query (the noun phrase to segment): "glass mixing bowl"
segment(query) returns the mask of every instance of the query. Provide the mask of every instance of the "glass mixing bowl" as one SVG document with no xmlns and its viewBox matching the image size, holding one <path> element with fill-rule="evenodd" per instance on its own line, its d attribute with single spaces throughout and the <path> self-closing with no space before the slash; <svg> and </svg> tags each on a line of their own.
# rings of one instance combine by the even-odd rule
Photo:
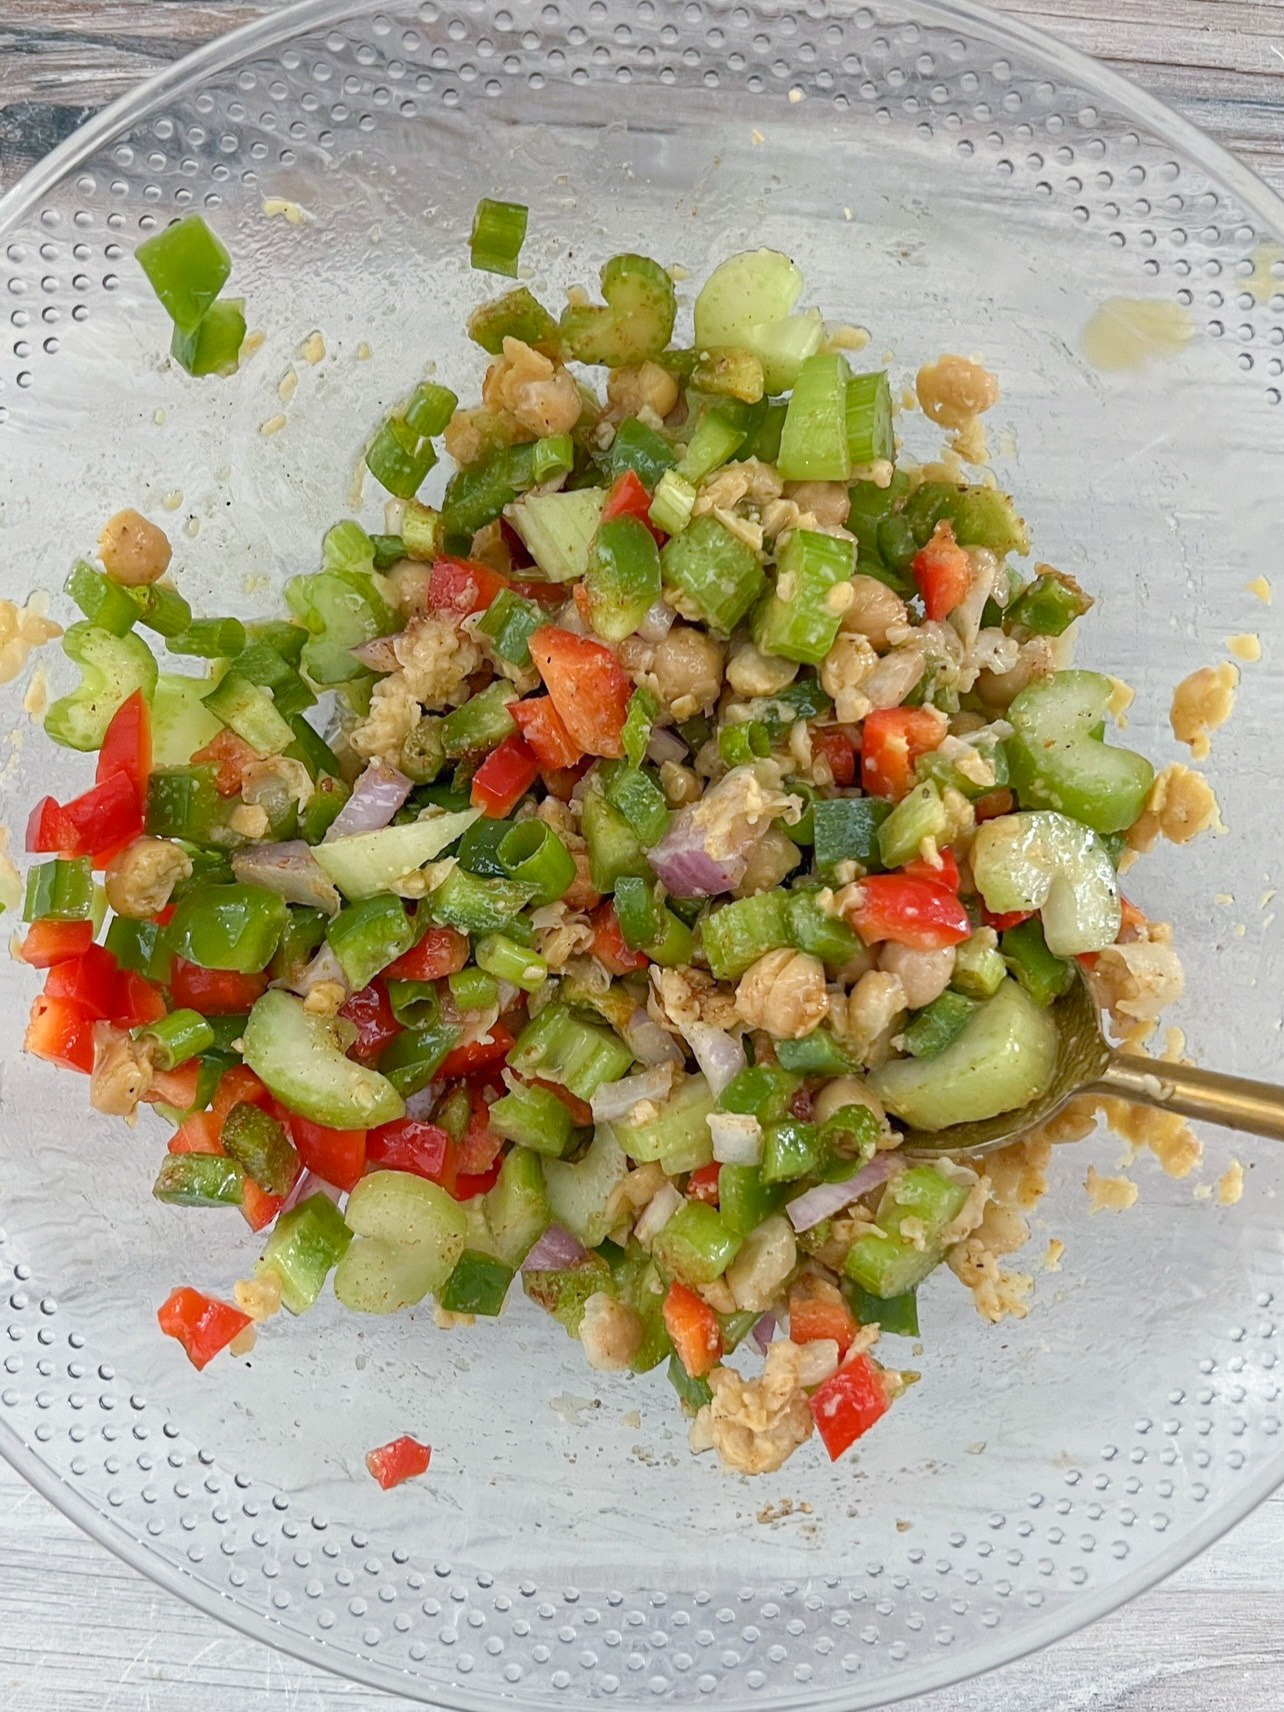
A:
<svg viewBox="0 0 1284 1712">
<path fill-rule="evenodd" d="M 1211 762 L 1229 833 L 1150 858 L 1127 882 L 1143 906 L 1175 921 L 1190 977 L 1178 1018 L 1203 1062 L 1268 1078 L 1282 1073 L 1272 781 L 1278 777 L 1280 619 L 1244 586 L 1275 567 L 1281 531 L 1282 205 L 1205 138 L 1103 70 L 1034 34 L 965 6 L 894 0 L 868 5 L 463 0 L 387 10 L 326 2 L 283 13 L 196 54 L 84 128 L 0 204 L 0 527 L 5 596 L 55 590 L 111 510 L 133 504 L 169 525 L 184 591 L 207 611 L 272 614 L 285 576 L 316 566 L 321 528 L 348 509 L 363 434 L 429 362 L 466 392 L 483 367 L 462 331 L 467 308 L 495 286 L 468 271 L 466 232 L 480 194 L 528 202 L 533 284 L 550 301 L 619 249 L 642 248 L 699 276 L 728 251 L 768 243 L 797 255 L 827 316 L 863 322 L 899 377 L 944 348 L 981 353 L 1003 380 L 994 443 L 1044 556 L 1099 593 L 1080 656 L 1136 685 L 1128 740 L 1167 760 L 1170 688 L 1242 631 L 1265 641 Z M 254 1249 L 238 1222 L 159 1208 L 148 1194 L 164 1132 L 150 1117 L 133 1132 L 86 1112 L 84 1085 L 18 1053 L 35 977 L 7 961 L 0 982 L 6 1048 L 0 1085 L 0 1449 L 67 1514 L 167 1587 L 261 1639 L 374 1684 L 458 1709 L 667 1700 L 740 1707 L 860 1708 L 942 1685 L 1063 1635 L 1154 1582 L 1244 1514 L 1284 1476 L 1275 1357 L 1283 1154 L 1253 1142 L 1244 1202 L 1226 1209 L 1142 1159 L 1133 1211 L 1089 1217 L 1085 1168 L 1113 1169 L 1120 1144 L 1104 1137 L 1058 1152 L 1030 1254 L 1064 1240 L 1061 1271 L 1040 1273 L 1029 1319 L 989 1328 L 947 1274 L 925 1291 L 921 1382 L 856 1454 L 831 1467 L 814 1443 L 776 1475 L 749 1484 L 691 1458 L 665 1377 L 595 1378 L 560 1329 L 519 1298 L 501 1325 L 443 1335 L 425 1313 L 362 1321 L 324 1301 L 300 1323 L 273 1322 L 252 1357 L 195 1373 L 155 1328 L 155 1306 L 180 1281 L 227 1289 Z M 234 381 L 192 383 L 165 361 L 169 327 L 129 255 L 139 238 L 196 207 L 226 236 L 262 347 Z M 16 846 L 34 798 L 84 788 L 87 764 L 42 740 L 22 710 L 26 674 L 6 688 L 1 801 Z M 1104 370 L 1084 357 L 1084 325 L 1109 297 L 1167 304 L 1193 337 L 1139 365 Z M 388 1495 L 366 1477 L 362 1452 L 406 1430 L 435 1446 L 431 1475 Z M 1230 1139 L 1209 1135 L 1208 1182 L 1230 1160 Z M 314 367 L 299 352 L 316 329 L 327 353 Z M 44 655 L 55 690 L 69 673 L 55 648 Z"/>
</svg>

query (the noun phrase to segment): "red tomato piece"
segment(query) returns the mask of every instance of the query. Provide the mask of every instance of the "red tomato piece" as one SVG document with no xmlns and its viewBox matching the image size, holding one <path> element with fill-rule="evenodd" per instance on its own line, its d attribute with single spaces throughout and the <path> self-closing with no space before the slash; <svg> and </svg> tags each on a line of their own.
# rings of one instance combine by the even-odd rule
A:
<svg viewBox="0 0 1284 1712">
<path fill-rule="evenodd" d="M 691 1377 L 701 1377 L 709 1372 L 718 1360 L 723 1350 L 721 1329 L 715 1312 L 699 1295 L 675 1280 L 669 1287 L 662 1308 L 665 1324 L 682 1365 Z"/>
<path fill-rule="evenodd" d="M 935 866 L 924 858 L 917 857 L 902 865 L 899 872 L 908 877 L 926 880 L 942 885 L 957 893 L 961 885 L 961 876 L 957 860 L 952 850 L 947 848 L 939 852 L 940 866 Z"/>
<path fill-rule="evenodd" d="M 267 972 L 248 974 L 238 972 L 207 969 L 175 955 L 168 985 L 174 1008 L 191 1008 L 206 1016 L 240 1014 L 249 1010 L 266 989 L 268 980 Z"/>
<path fill-rule="evenodd" d="M 937 523 L 933 535 L 914 557 L 912 571 L 924 604 L 925 615 L 929 621 L 942 621 L 965 599 L 972 585 L 971 562 L 966 551 L 956 543 L 952 524 L 945 519 Z"/>
<path fill-rule="evenodd" d="M 470 1103 L 470 1115 L 467 1128 L 458 1148 L 458 1170 L 461 1178 L 475 1176 L 488 1172 L 497 1159 L 503 1146 L 503 1138 L 490 1126 L 489 1105 L 481 1086 L 474 1082 L 468 1088 Z"/>
<path fill-rule="evenodd" d="M 403 1435 L 388 1444 L 368 1452 L 364 1460 L 370 1474 L 385 1491 L 393 1488 L 407 1480 L 423 1475 L 430 1465 L 431 1447 L 421 1444 L 410 1436 Z"/>
<path fill-rule="evenodd" d="M 192 1364 L 199 1370 L 251 1324 L 250 1318 L 233 1306 L 205 1295 L 189 1287 L 174 1290 L 158 1311 L 157 1318 L 162 1333 L 180 1342 Z"/>
<path fill-rule="evenodd" d="M 508 584 L 507 579 L 480 561 L 443 557 L 435 561 L 432 569 L 428 593 L 429 610 L 457 623 L 472 614 L 485 611 Z"/>
<path fill-rule="evenodd" d="M 44 991 L 48 998 L 72 1003 L 86 1016 L 97 1021 L 112 1017 L 120 972 L 114 956 L 102 946 L 91 944 L 81 957 L 60 962 L 50 969 L 46 978 Z"/>
<path fill-rule="evenodd" d="M 503 819 L 533 785 L 539 773 L 539 760 L 520 734 L 514 733 L 505 738 L 485 759 L 472 777 L 470 795 L 472 805 L 489 818 Z"/>
<path fill-rule="evenodd" d="M 100 783 L 117 774 L 123 774 L 132 784 L 137 794 L 140 811 L 145 811 L 148 779 L 152 770 L 152 743 L 150 710 L 141 690 L 136 690 L 122 704 L 110 721 L 99 754 L 96 770 L 96 781 Z"/>
<path fill-rule="evenodd" d="M 857 1322 L 848 1305 L 837 1288 L 818 1278 L 803 1278 L 794 1286 L 789 1299 L 790 1340 L 796 1344 L 830 1340 L 838 1343 L 840 1359 L 846 1354 L 856 1334 Z"/>
<path fill-rule="evenodd" d="M 464 968 L 469 957 L 469 939 L 462 933 L 447 926 L 432 926 L 416 944 L 382 972 L 384 978 L 424 981 L 432 981 L 444 978 Z"/>
<path fill-rule="evenodd" d="M 406 1117 L 372 1129 L 367 1136 L 366 1165 L 408 1172 L 437 1183 L 453 1194 L 457 1172 L 456 1145 L 446 1131 L 431 1123 Z"/>
<path fill-rule="evenodd" d="M 542 768 L 557 771 L 573 768 L 583 757 L 583 751 L 570 735 L 550 696 L 543 695 L 509 704 L 509 711 Z"/>
<path fill-rule="evenodd" d="M 351 996 L 341 1008 L 339 1014 L 357 1027 L 358 1037 L 350 1051 L 361 1063 L 373 1064 L 386 1045 L 402 1031 L 392 1012 L 385 988 L 381 984 L 372 983 Z"/>
<path fill-rule="evenodd" d="M 893 874 L 868 876 L 859 883 L 860 900 L 849 913 L 850 922 L 867 945 L 888 939 L 915 949 L 939 949 L 968 939 L 972 930 L 967 912 L 957 895 L 939 883 Z"/>
<path fill-rule="evenodd" d="M 914 785 L 914 767 L 919 758 L 939 746 L 948 729 L 946 720 L 933 709 L 897 707 L 873 711 L 865 718 L 861 734 L 861 770 L 862 786 L 866 794 L 898 802 Z"/>
<path fill-rule="evenodd" d="M 624 940 L 613 903 L 605 900 L 591 913 L 590 922 L 593 932 L 591 951 L 613 976 L 621 976 L 646 967 L 650 960 L 644 952 L 630 948 Z"/>
<path fill-rule="evenodd" d="M 846 787 L 854 784 L 856 776 L 858 746 L 855 736 L 845 728 L 834 727 L 813 731 L 811 738 L 813 753 L 822 756 L 829 766 L 835 786 Z"/>
<path fill-rule="evenodd" d="M 819 1434 L 832 1461 L 836 1459 L 877 1422 L 890 1406 L 881 1371 L 868 1355 L 860 1355 L 849 1361 L 813 1392 L 808 1401 Z"/>
<path fill-rule="evenodd" d="M 241 792 L 246 768 L 262 759 L 247 741 L 228 729 L 223 729 L 209 743 L 192 755 L 191 760 L 194 765 L 213 764 L 217 768 L 215 786 L 217 794 L 228 799 Z"/>
<path fill-rule="evenodd" d="M 288 1113 L 287 1117 L 294 1143 L 304 1167 L 342 1191 L 351 1191 L 360 1179 L 365 1169 L 367 1132 L 363 1129 L 351 1130 L 335 1130 L 314 1123 L 296 1113 Z"/>
<path fill-rule="evenodd" d="M 470 1075 L 491 1065 L 501 1063 L 514 1043 L 514 1036 L 503 1023 L 497 1022 L 489 1029 L 490 1041 L 475 1041 L 456 1047 L 447 1055 L 438 1072 L 439 1078 L 450 1079 Z"/>
<path fill-rule="evenodd" d="M 719 1181 L 721 1166 L 719 1162 L 714 1161 L 690 1173 L 686 1190 L 688 1198 L 712 1205 L 718 1205 L 720 1192 Z"/>
<path fill-rule="evenodd" d="M 117 975 L 109 1018 L 117 1026 L 128 1030 L 158 1021 L 167 1014 L 167 1006 L 160 990 L 134 971 L 120 970 Z"/>
<path fill-rule="evenodd" d="M 585 752 L 614 759 L 624 754 L 621 734 L 634 685 L 610 649 L 600 643 L 553 626 L 543 626 L 530 637 L 531 656 L 573 741 Z"/>
<path fill-rule="evenodd" d="M 173 1154 L 202 1153 L 221 1155 L 224 1151 L 218 1134 L 220 1126 L 211 1111 L 204 1111 L 190 1114 L 169 1139 L 167 1151 Z"/>
<path fill-rule="evenodd" d="M 264 1189 L 252 1178 L 247 1175 L 245 1179 L 241 1212 L 251 1230 L 255 1232 L 262 1231 L 274 1221 L 283 1206 L 285 1197 L 271 1193 Z"/>
<path fill-rule="evenodd" d="M 24 1040 L 24 1050 L 62 1067 L 88 1074 L 92 1071 L 94 1060 L 93 1023 L 77 1006 L 67 1001 L 39 995 L 33 1003 Z"/>
<path fill-rule="evenodd" d="M 69 959 L 78 958 L 88 951 L 93 942 L 93 927 L 89 921 L 58 921 L 50 919 L 35 922 L 28 928 L 21 950 L 22 959 L 31 967 L 45 969 Z"/>
</svg>

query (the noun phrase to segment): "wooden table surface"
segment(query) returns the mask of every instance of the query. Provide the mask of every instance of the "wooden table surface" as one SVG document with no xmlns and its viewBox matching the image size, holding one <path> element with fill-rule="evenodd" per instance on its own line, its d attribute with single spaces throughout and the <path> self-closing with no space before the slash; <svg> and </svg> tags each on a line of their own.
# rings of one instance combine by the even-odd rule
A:
<svg viewBox="0 0 1284 1712">
<path fill-rule="evenodd" d="M 409 1712 L 412 1706 L 298 1664 L 245 1639 L 161 1592 L 80 1533 L 0 1462 L 0 1712 L 254 1712 L 259 1707 L 305 1712 Z M 1284 1695 L 1284 1496 L 1277 1496 L 1187 1568 L 1116 1615 L 1022 1663 L 942 1694 L 907 1703 L 907 1712 L 1237 1712 L 1282 1712 Z M 1284 192 L 1284 0 L 1047 0 L 998 0 L 997 9 L 1019 15 L 1116 68 L 1201 126 Z M 182 52 L 273 8 L 244 0 L 0 0 L 0 192 L 94 111 Z"/>
</svg>

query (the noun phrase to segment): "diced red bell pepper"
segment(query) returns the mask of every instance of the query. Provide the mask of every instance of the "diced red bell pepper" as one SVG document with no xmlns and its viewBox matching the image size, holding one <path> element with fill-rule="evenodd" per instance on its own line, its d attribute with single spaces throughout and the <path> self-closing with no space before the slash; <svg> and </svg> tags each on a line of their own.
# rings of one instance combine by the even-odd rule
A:
<svg viewBox="0 0 1284 1712">
<path fill-rule="evenodd" d="M 708 1373 L 717 1362 L 723 1351 L 721 1328 L 715 1312 L 701 1297 L 680 1282 L 674 1281 L 670 1285 L 663 1304 L 663 1318 L 678 1357 L 688 1374 L 694 1377 L 701 1377 Z"/>
<path fill-rule="evenodd" d="M 65 1000 L 50 998 L 43 994 L 34 999 L 24 1040 L 25 1050 L 59 1066 L 88 1074 L 92 1071 L 94 1062 L 93 1023 L 77 1006 Z"/>
<path fill-rule="evenodd" d="M 986 793 L 974 802 L 973 807 L 976 823 L 979 825 L 990 819 L 994 819 L 1011 812 L 1015 806 L 1015 798 L 1011 790 L 1003 787 Z"/>
<path fill-rule="evenodd" d="M 456 1047 L 447 1055 L 437 1074 L 444 1079 L 451 1079 L 469 1075 L 503 1061 L 514 1042 L 514 1036 L 503 1023 L 497 1022 L 489 1029 L 489 1041 L 478 1040 Z"/>
<path fill-rule="evenodd" d="M 463 1202 L 487 1193 L 493 1188 L 498 1180 L 503 1160 L 497 1157 L 490 1167 L 480 1174 L 458 1174 L 452 1193 L 458 1201 Z"/>
<path fill-rule="evenodd" d="M 457 1172 L 457 1146 L 446 1131 L 431 1123 L 406 1117 L 375 1128 L 367 1134 L 366 1165 L 408 1172 L 439 1184 L 453 1194 Z"/>
<path fill-rule="evenodd" d="M 514 580 L 509 584 L 514 593 L 534 602 L 542 608 L 554 611 L 559 610 L 565 604 L 565 590 L 563 585 L 539 580 Z M 529 557 L 523 563 L 530 565 Z"/>
<path fill-rule="evenodd" d="M 172 1071 L 153 1071 L 151 1084 L 142 1097 L 150 1102 L 160 1102 L 181 1111 L 190 1111 L 195 1104 L 199 1085 L 200 1067 L 198 1059 L 192 1059 Z"/>
<path fill-rule="evenodd" d="M 1118 937 L 1119 942 L 1130 942 L 1138 937 L 1139 930 L 1147 925 L 1148 919 L 1144 911 L 1134 904 L 1124 895 L 1120 893 L 1121 925 Z"/>
<path fill-rule="evenodd" d="M 254 1072 L 244 1065 L 233 1065 L 222 1074 L 211 1103 L 210 1110 L 220 1136 L 228 1114 L 235 1105 L 241 1103 L 252 1104 L 267 1109 L 271 1099 L 267 1089 Z"/>
<path fill-rule="evenodd" d="M 173 1154 L 200 1153 L 219 1155 L 224 1153 L 219 1134 L 220 1124 L 211 1111 L 192 1112 L 174 1132 L 169 1141 L 167 1151 Z"/>
<path fill-rule="evenodd" d="M 389 1490 L 409 1479 L 423 1475 L 430 1465 L 431 1447 L 421 1444 L 409 1436 L 403 1435 L 388 1444 L 368 1452 L 364 1460 L 369 1472 L 383 1490 Z"/>
<path fill-rule="evenodd" d="M 58 963 L 50 969 L 46 978 L 44 991 L 48 998 L 73 1003 L 86 1016 L 97 1021 L 112 1017 L 120 971 L 113 955 L 102 946 L 91 944 L 80 957 Z"/>
<path fill-rule="evenodd" d="M 720 1195 L 719 1182 L 721 1166 L 719 1162 L 714 1161 L 694 1171 L 689 1176 L 686 1191 L 688 1198 L 713 1205 L 718 1205 Z"/>
<path fill-rule="evenodd" d="M 596 641 L 551 625 L 536 630 L 529 641 L 532 658 L 570 735 L 583 752 L 616 759 L 623 754 L 622 730 L 634 684 L 609 648 Z"/>
<path fill-rule="evenodd" d="M 652 499 L 635 470 L 627 470 L 618 477 L 607 494 L 601 514 L 602 522 L 625 516 L 635 517 L 645 525 L 659 544 L 663 544 L 668 537 L 650 522 L 649 511 Z"/>
<path fill-rule="evenodd" d="M 902 865 L 899 872 L 907 877 L 921 879 L 945 886 L 949 890 L 957 893 L 961 885 L 961 876 L 956 856 L 951 849 L 947 848 L 939 852 L 939 867 L 922 857 L 917 857 Z"/>
<path fill-rule="evenodd" d="M 811 732 L 812 754 L 822 756 L 830 768 L 834 785 L 838 787 L 846 787 L 855 783 L 857 763 L 858 746 L 854 735 L 844 728 L 833 727 Z"/>
<path fill-rule="evenodd" d="M 265 1190 L 247 1174 L 245 1178 L 241 1208 L 242 1215 L 252 1231 L 258 1232 L 268 1227 L 275 1219 L 283 1206 L 285 1197 Z"/>
<path fill-rule="evenodd" d="M 60 921 L 49 919 L 35 922 L 28 928 L 21 950 L 22 959 L 34 968 L 47 969 L 64 961 L 82 956 L 93 944 L 93 927 L 89 921 Z"/>
<path fill-rule="evenodd" d="M 913 787 L 915 764 L 920 757 L 938 748 L 948 728 L 945 719 L 932 709 L 897 707 L 872 711 L 865 719 L 861 734 L 861 780 L 866 794 L 898 802 Z"/>
<path fill-rule="evenodd" d="M 1017 926 L 1031 918 L 1033 911 L 992 912 L 982 904 L 981 909 L 982 918 L 985 924 L 1000 933 Z"/>
<path fill-rule="evenodd" d="M 845 1356 L 856 1335 L 857 1323 L 852 1311 L 835 1286 L 817 1278 L 802 1278 L 794 1286 L 789 1299 L 790 1340 L 799 1345 L 817 1341 L 832 1340 L 838 1344 L 840 1359 Z"/>
<path fill-rule="evenodd" d="M 356 1186 L 365 1169 L 367 1132 L 363 1129 L 337 1130 L 316 1124 L 296 1113 L 288 1113 L 288 1120 L 294 1143 L 304 1167 L 341 1190 L 350 1191 Z"/>
<path fill-rule="evenodd" d="M 434 561 L 428 591 L 428 609 L 456 623 L 473 614 L 485 611 L 508 584 L 507 579 L 488 566 L 478 561 L 444 557 Z"/>
<path fill-rule="evenodd" d="M 466 935 L 448 926 L 432 926 L 416 944 L 382 972 L 385 978 L 419 981 L 433 981 L 444 978 L 463 969 L 469 957 L 469 941 Z"/>
<path fill-rule="evenodd" d="M 972 587 L 972 566 L 967 552 L 955 542 L 952 523 L 942 519 L 937 525 L 932 536 L 913 558 L 912 571 L 924 604 L 925 615 L 929 621 L 943 621 L 966 597 Z"/>
<path fill-rule="evenodd" d="M 835 1460 L 876 1423 L 890 1406 L 881 1370 L 867 1354 L 852 1358 L 813 1392 L 808 1401 L 819 1434 L 831 1460 Z"/>
<path fill-rule="evenodd" d="M 571 737 L 550 696 L 542 695 L 509 704 L 509 711 L 542 768 L 556 772 L 572 768 L 583 759 L 583 750 Z"/>
<path fill-rule="evenodd" d="M 118 774 L 124 775 L 134 786 L 141 812 L 145 810 L 148 780 L 152 770 L 152 743 L 150 710 L 141 690 L 135 690 L 122 704 L 109 722 L 99 754 L 96 770 L 96 782 L 101 783 Z"/>
<path fill-rule="evenodd" d="M 914 949 L 939 949 L 966 940 L 972 932 L 969 916 L 958 896 L 946 887 L 931 881 L 890 874 L 870 876 L 859 882 L 859 899 L 847 918 L 867 945 L 888 939 Z"/>
<path fill-rule="evenodd" d="M 215 786 L 217 793 L 224 798 L 234 797 L 242 790 L 246 768 L 262 759 L 247 741 L 229 729 L 224 729 L 202 748 L 192 755 L 191 761 L 193 765 L 212 764 L 216 767 Z"/>
<path fill-rule="evenodd" d="M 117 1027 L 132 1029 L 158 1021 L 167 1014 L 167 1006 L 160 990 L 135 971 L 121 969 L 117 975 L 109 1017 Z"/>
<path fill-rule="evenodd" d="M 74 835 L 61 807 L 52 796 L 45 796 L 34 805 L 28 820 L 25 839 L 25 848 L 28 853 L 68 853 L 75 841 Z"/>
<path fill-rule="evenodd" d="M 590 925 L 593 931 L 593 938 L 590 948 L 592 953 L 613 976 L 621 976 L 646 967 L 650 960 L 644 952 L 629 947 L 624 939 L 613 902 L 604 901 L 590 914 Z"/>
<path fill-rule="evenodd" d="M 372 1064 L 387 1045 L 402 1031 L 393 1015 L 386 991 L 382 984 L 372 983 L 351 996 L 341 1008 L 339 1014 L 357 1028 L 357 1039 L 349 1051 L 361 1063 Z"/>
<path fill-rule="evenodd" d="M 207 969 L 174 956 L 168 986 L 175 1008 L 192 1008 L 204 1016 L 237 1015 L 248 1011 L 267 988 L 267 972 L 248 974 L 235 971 Z"/>
<path fill-rule="evenodd" d="M 513 809 L 534 783 L 539 774 L 539 761 L 522 736 L 516 732 L 505 738 L 485 759 L 471 778 L 470 803 L 488 818 L 502 819 Z"/>
<path fill-rule="evenodd" d="M 251 1324 L 250 1318 L 235 1307 L 205 1295 L 188 1286 L 174 1290 L 158 1311 L 157 1318 L 162 1333 L 180 1342 L 192 1364 L 199 1370 Z"/>
<path fill-rule="evenodd" d="M 469 1084 L 470 1113 L 469 1122 L 458 1148 L 458 1171 L 461 1178 L 479 1175 L 488 1171 L 498 1158 L 503 1146 L 503 1138 L 491 1127 L 488 1102 L 480 1085 L 476 1082 Z"/>
</svg>

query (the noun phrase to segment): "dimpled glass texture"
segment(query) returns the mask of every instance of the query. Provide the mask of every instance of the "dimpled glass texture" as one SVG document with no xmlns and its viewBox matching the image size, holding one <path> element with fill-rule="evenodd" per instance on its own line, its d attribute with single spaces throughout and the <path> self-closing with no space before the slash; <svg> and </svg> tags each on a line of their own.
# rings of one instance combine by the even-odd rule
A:
<svg viewBox="0 0 1284 1712">
<path fill-rule="evenodd" d="M 1150 857 L 1127 881 L 1140 904 L 1175 923 L 1189 985 L 1175 1016 L 1202 1062 L 1278 1080 L 1284 1072 L 1277 973 L 1279 617 L 1244 587 L 1278 562 L 1284 325 L 1279 203 L 1200 135 L 1104 72 L 1036 36 L 964 7 L 892 0 L 869 6 L 426 2 L 397 12 L 326 5 L 288 12 L 199 53 L 74 137 L 0 208 L 0 538 L 5 596 L 57 591 L 107 514 L 129 503 L 167 524 L 183 591 L 205 612 L 275 613 L 284 578 L 316 567 L 322 527 L 351 510 L 378 527 L 376 497 L 351 493 L 364 435 L 427 366 L 472 398 L 484 363 L 462 332 L 467 309 L 504 283 L 469 272 L 467 235 L 479 195 L 529 203 L 531 285 L 554 305 L 616 250 L 641 248 L 700 277 L 727 252 L 766 243 L 796 255 L 826 316 L 862 324 L 900 382 L 941 349 L 982 354 L 1003 381 L 990 439 L 1046 558 L 1099 593 L 1079 655 L 1136 686 L 1127 737 L 1163 761 L 1177 756 L 1166 718 L 1172 684 L 1246 631 L 1264 647 L 1210 761 L 1229 833 Z M 1143 1157 L 1135 1209 L 1090 1216 L 1086 1166 L 1113 1171 L 1122 1145 L 1108 1136 L 1058 1151 L 1023 1266 L 1037 1273 L 1030 1317 L 990 1328 L 947 1272 L 924 1289 L 922 1350 L 889 1341 L 887 1358 L 924 1376 L 856 1453 L 831 1467 L 815 1440 L 776 1475 L 748 1483 L 690 1455 L 666 1378 L 591 1375 L 562 1330 L 517 1295 L 501 1324 L 442 1334 L 427 1310 L 380 1322 L 343 1315 L 329 1295 L 302 1321 L 275 1320 L 251 1357 L 196 1373 L 155 1327 L 155 1308 L 180 1281 L 226 1293 L 257 1250 L 237 1216 L 160 1208 L 149 1193 L 166 1132 L 150 1114 L 132 1131 L 86 1112 L 84 1083 L 20 1056 L 16 1044 L 37 978 L 4 960 L 0 1144 L 0 1449 L 65 1512 L 165 1586 L 263 1640 L 381 1687 L 456 1709 L 622 1703 L 856 1709 L 954 1681 L 1066 1633 L 1149 1585 L 1241 1516 L 1284 1476 L 1275 1334 L 1281 1289 L 1280 1150 L 1210 1134 L 1203 1177 L 1174 1182 Z M 139 239 L 195 208 L 226 238 L 261 347 L 233 381 L 191 382 L 166 361 L 169 327 L 130 257 Z M 16 848 L 33 799 L 83 789 L 90 764 L 43 741 L 22 709 L 29 672 L 5 689 L 0 805 Z M 1083 324 L 1106 297 L 1146 298 L 1187 311 L 1190 344 L 1143 366 L 1104 374 L 1084 360 Z M 364 1473 L 363 1452 L 405 1431 L 433 1444 L 431 1474 L 386 1495 Z M 1240 1206 L 1198 1196 L 1238 1151 L 1251 1166 Z M 912 415 L 901 426 L 912 452 L 940 444 Z M 43 656 L 54 692 L 72 679 L 56 647 Z M 1051 1237 L 1066 1244 L 1059 1271 L 1040 1269 Z M 327 354 L 313 365 L 299 351 L 316 330 Z"/>
</svg>

